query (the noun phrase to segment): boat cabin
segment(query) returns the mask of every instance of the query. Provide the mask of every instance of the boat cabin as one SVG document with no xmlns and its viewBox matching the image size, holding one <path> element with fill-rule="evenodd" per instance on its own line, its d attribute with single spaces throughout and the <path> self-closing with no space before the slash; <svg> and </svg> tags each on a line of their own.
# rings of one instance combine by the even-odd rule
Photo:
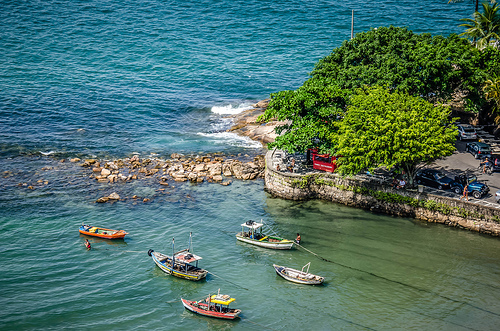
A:
<svg viewBox="0 0 500 331">
<path fill-rule="evenodd" d="M 228 305 L 236 300 L 228 295 L 224 295 L 219 293 L 211 296 L 210 299 L 209 304 L 211 310 L 213 306 L 213 309 L 213 310 L 219 312 L 223 313 L 228 312 L 230 311 Z M 210 304 L 214 304 L 213 305 L 212 307 Z"/>
<path fill-rule="evenodd" d="M 265 236 L 262 232 L 263 223 L 260 223 L 250 220 L 246 222 L 242 224 L 241 223 L 242 229 L 241 236 L 243 237 L 247 237 L 251 239 L 254 239 L 259 240 L 265 237 Z"/>
<path fill-rule="evenodd" d="M 174 254 L 174 259 L 176 264 L 179 263 L 184 264 L 185 269 L 186 271 L 188 270 L 188 266 L 191 265 L 197 268 L 198 268 L 198 261 L 202 259 L 203 258 L 199 256 L 189 252 L 189 249 L 184 249 Z"/>
<path fill-rule="evenodd" d="M 311 156 L 314 169 L 331 172 L 334 172 L 337 167 L 336 160 L 337 160 L 337 156 L 332 156 L 329 154 L 318 154 L 318 150 L 316 149 L 312 149 L 308 150 L 308 157 Z"/>
</svg>

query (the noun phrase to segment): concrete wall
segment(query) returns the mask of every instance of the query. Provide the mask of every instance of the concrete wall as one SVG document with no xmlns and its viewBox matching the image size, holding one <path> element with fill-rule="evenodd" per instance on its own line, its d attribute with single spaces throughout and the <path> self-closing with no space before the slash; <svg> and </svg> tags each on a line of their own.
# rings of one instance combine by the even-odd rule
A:
<svg viewBox="0 0 500 331">
<path fill-rule="evenodd" d="M 429 194 L 424 192 L 420 193 L 416 190 L 396 190 L 374 178 L 367 178 L 353 177 L 345 178 L 335 174 L 320 172 L 304 174 L 298 174 L 273 170 L 271 156 L 272 150 L 266 154 L 265 184 L 266 191 L 275 196 L 286 199 L 295 200 L 320 199 L 331 201 L 354 207 L 366 209 L 371 211 L 385 213 L 391 215 L 416 218 L 430 222 L 442 223 L 451 226 L 459 227 L 500 237 L 500 216 L 498 210 L 446 197 Z"/>
</svg>

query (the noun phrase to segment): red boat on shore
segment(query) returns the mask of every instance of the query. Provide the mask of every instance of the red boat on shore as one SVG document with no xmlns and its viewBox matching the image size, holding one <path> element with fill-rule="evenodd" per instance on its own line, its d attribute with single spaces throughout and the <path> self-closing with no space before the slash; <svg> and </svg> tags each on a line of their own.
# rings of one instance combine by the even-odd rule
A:
<svg viewBox="0 0 500 331">
<path fill-rule="evenodd" d="M 190 310 L 194 313 L 206 316 L 223 319 L 232 320 L 236 319 L 242 311 L 239 309 L 232 309 L 227 306 L 235 300 L 228 295 L 220 295 L 220 289 L 218 295 L 209 295 L 206 299 L 198 301 L 194 301 L 188 300 L 181 298 L 182 303 L 186 309 Z"/>
<path fill-rule="evenodd" d="M 79 228 L 79 232 L 82 234 L 101 238 L 108 239 L 123 239 L 125 235 L 129 234 L 126 231 L 122 230 L 117 230 L 109 229 L 87 225 L 83 225 Z"/>
</svg>

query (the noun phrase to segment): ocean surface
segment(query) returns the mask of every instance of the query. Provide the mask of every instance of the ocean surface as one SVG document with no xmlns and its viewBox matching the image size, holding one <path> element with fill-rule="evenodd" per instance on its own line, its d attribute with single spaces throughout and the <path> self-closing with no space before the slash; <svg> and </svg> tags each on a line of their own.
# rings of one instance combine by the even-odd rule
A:
<svg viewBox="0 0 500 331">
<path fill-rule="evenodd" d="M 74 157 L 110 160 L 138 155 L 142 158 L 168 158 L 172 152 L 192 155 L 222 153 L 230 157 L 249 157 L 265 152 L 259 143 L 226 132 L 232 121 L 225 115 L 238 113 L 273 92 L 300 87 L 317 61 L 350 38 L 352 9 L 354 13 L 354 33 L 387 25 L 404 26 L 418 33 L 444 34 L 461 33 L 458 19 L 472 16 L 473 2 L 450 4 L 443 1 L 259 1 L 219 0 L 177 1 L 79 0 L 69 1 L 3 0 L 0 12 L 0 321 L 0 330 L 373 330 L 497 330 L 500 323 L 500 240 L 479 234 L 405 218 L 390 217 L 322 201 L 294 202 L 273 198 L 263 191 L 263 181 L 233 181 L 232 185 L 173 183 L 162 191 L 157 183 L 145 180 L 116 184 L 99 183 L 89 177 L 89 170 L 67 160 Z M 149 249 L 170 254 L 172 237 L 179 249 L 186 247 L 190 231 L 193 235 L 194 252 L 203 257 L 199 265 L 211 271 L 206 280 L 192 282 L 165 275 L 146 254 Z M 235 241 L 242 222 L 263 219 L 271 230 L 291 239 L 300 231 L 306 248 L 331 262 L 322 260 L 304 250 L 270 251 Z M 236 298 L 232 305 L 243 310 L 240 321 L 224 321 L 196 316 L 183 308 L 179 298 L 200 299 L 219 290 Z M 287 282 L 274 273 L 273 262 L 299 269 L 311 261 L 311 271 L 327 278 L 323 286 L 303 286 Z M 83 223 L 127 230 L 130 234 L 122 242 L 90 239 L 93 249 L 87 252 L 77 228 Z M 147 203 L 127 199 L 111 204 L 95 204 L 95 199 L 113 192 L 149 198 Z"/>
</svg>

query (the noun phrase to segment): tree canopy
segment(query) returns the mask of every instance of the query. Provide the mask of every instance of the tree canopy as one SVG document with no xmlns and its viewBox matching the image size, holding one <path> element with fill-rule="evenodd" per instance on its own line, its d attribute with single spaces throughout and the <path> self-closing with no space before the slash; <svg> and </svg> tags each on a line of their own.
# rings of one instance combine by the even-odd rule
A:
<svg viewBox="0 0 500 331">
<path fill-rule="evenodd" d="M 406 171 L 411 180 L 414 176 L 415 172 L 420 164 L 428 163 L 440 157 L 451 155 L 455 149 L 454 143 L 456 139 L 456 128 L 452 123 L 449 108 L 440 105 L 436 106 L 429 102 L 419 97 L 412 96 L 404 92 L 391 91 L 387 88 L 379 87 L 372 87 L 364 89 L 357 89 L 355 94 L 351 97 L 349 108 L 338 127 L 338 133 L 335 137 L 337 152 L 339 156 L 339 171 L 344 174 L 356 174 L 366 169 L 370 170 L 377 167 L 398 168 Z"/>
<path fill-rule="evenodd" d="M 500 50 L 490 47 L 480 50 L 472 46 L 469 41 L 454 34 L 447 37 L 424 34 L 416 34 L 408 29 L 390 26 L 376 29 L 357 34 L 353 39 L 344 42 L 329 55 L 318 61 L 306 82 L 295 91 L 283 91 L 271 94 L 271 100 L 267 109 L 261 120 L 277 119 L 286 123 L 277 127 L 276 132 L 281 135 L 269 147 L 276 147 L 290 152 L 305 151 L 311 147 L 317 147 L 323 152 L 337 153 L 334 139 L 338 126 L 338 122 L 344 115 L 354 89 L 366 86 L 382 86 L 411 96 L 420 97 L 433 103 L 447 102 L 458 93 L 466 100 L 467 110 L 477 112 L 492 105 L 485 98 L 483 90 L 484 82 L 493 75 L 500 75 Z"/>
<path fill-rule="evenodd" d="M 500 35 L 500 8 L 496 2 L 492 1 L 491 5 L 485 2 L 481 3 L 483 10 L 482 14 L 476 10 L 473 15 L 473 19 L 465 18 L 460 21 L 468 22 L 460 25 L 461 26 L 467 28 L 465 32 L 459 35 L 462 36 L 466 36 L 471 38 L 473 43 L 478 49 L 483 49 L 493 43 L 498 43 L 500 40 L 499 33 Z"/>
</svg>

